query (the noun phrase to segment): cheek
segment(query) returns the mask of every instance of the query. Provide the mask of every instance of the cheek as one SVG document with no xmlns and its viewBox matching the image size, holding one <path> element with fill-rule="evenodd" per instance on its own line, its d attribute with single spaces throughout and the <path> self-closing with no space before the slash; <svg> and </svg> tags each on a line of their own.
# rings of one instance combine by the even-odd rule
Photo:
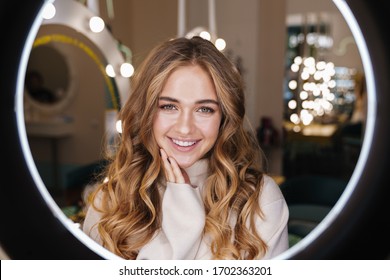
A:
<svg viewBox="0 0 390 280">
<path fill-rule="evenodd" d="M 159 117 L 157 116 L 159 115 L 157 115 L 154 120 L 153 123 L 153 132 L 154 136 L 158 142 L 159 135 L 162 133 L 160 131 L 161 127 L 160 125 L 161 121 Z"/>
<path fill-rule="evenodd" d="M 220 120 L 215 120 L 202 127 L 202 128 L 204 136 L 206 136 L 210 142 L 211 142 L 214 144 L 219 134 Z"/>
<path fill-rule="evenodd" d="M 157 114 L 153 122 L 153 132 L 157 141 L 161 137 L 169 130 L 170 122 L 165 118 L 164 118 L 159 114 Z"/>
</svg>

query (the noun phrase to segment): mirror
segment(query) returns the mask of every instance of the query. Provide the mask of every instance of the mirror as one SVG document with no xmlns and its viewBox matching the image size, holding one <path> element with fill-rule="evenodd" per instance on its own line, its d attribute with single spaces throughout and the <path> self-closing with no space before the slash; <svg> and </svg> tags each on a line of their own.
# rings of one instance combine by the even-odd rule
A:
<svg viewBox="0 0 390 280">
<path fill-rule="evenodd" d="M 369 116 L 372 118 L 367 120 L 367 128 L 361 154 L 354 172 L 347 187 L 347 193 L 343 194 L 336 210 L 331 213 L 336 213 L 323 224 L 321 228 L 313 232 L 310 238 L 306 238 L 283 257 L 293 258 L 349 255 L 345 250 L 350 246 L 357 244 L 355 238 L 350 239 L 354 232 L 375 231 L 375 222 L 387 212 L 384 207 L 380 207 L 383 200 L 387 193 L 380 181 L 385 175 L 384 169 L 377 165 L 378 160 L 385 164 L 388 160 L 382 156 L 389 138 L 384 128 L 388 127 L 388 117 L 377 119 L 376 114 L 377 105 L 382 113 L 388 112 L 383 107 L 386 102 L 372 102 L 377 98 L 386 101 L 385 93 L 388 88 L 387 77 L 386 56 L 384 44 L 375 28 L 382 25 L 374 23 L 372 10 L 365 13 L 368 4 L 361 1 L 351 5 L 352 11 L 357 14 L 358 22 L 372 23 L 365 26 L 364 36 L 373 40 L 366 40 L 370 50 L 377 48 L 378 56 L 374 54 L 370 57 L 365 56 L 365 69 L 369 70 L 367 74 L 367 87 L 369 94 Z M 77 257 L 99 258 L 100 256 L 111 257 L 95 247 L 70 226 L 66 219 L 57 213 L 56 216 L 60 219 L 54 221 L 52 213 L 56 211 L 56 207 L 49 203 L 50 199 L 47 197 L 33 163 L 29 161 L 29 150 L 25 147 L 23 125 L 14 123 L 9 124 L 1 120 L 2 127 L 7 128 L 8 134 L 3 137 L 1 146 L 9 148 L 12 157 L 19 160 L 23 168 L 11 162 L 2 174 L 8 176 L 7 171 L 11 174 L 17 174 L 13 171 L 18 170 L 18 176 L 14 176 L 15 185 L 21 186 L 25 194 L 31 193 L 28 199 L 19 198 L 12 202 L 14 207 L 23 202 L 18 208 L 23 209 L 38 202 L 34 216 L 24 213 L 30 219 L 26 219 L 26 225 L 39 212 L 40 222 L 44 217 L 46 228 L 51 228 L 53 234 L 44 242 L 53 244 L 53 248 L 60 247 L 56 254 L 48 248 L 44 259 L 50 254 L 54 256 L 74 256 L 76 251 L 79 253 Z M 14 240 L 11 235 L 6 232 L 2 232 L 1 240 L 8 250 L 16 256 L 26 256 L 25 249 L 27 248 L 36 255 L 41 254 L 42 258 L 45 252 L 39 253 L 42 248 L 37 244 L 24 243 L 20 246 L 10 241 Z M 38 29 L 37 24 L 31 26 L 35 19 L 35 14 L 19 21 L 25 23 L 19 34 L 36 33 Z M 8 92 L 20 92 L 21 88 L 15 89 L 16 78 L 9 75 L 3 75 L 15 83 L 3 84 L 4 88 L 8 87 Z M 3 119 L 14 119 L 8 107 L 13 96 L 6 102 L 2 102 L 2 114 L 11 116 Z M 23 232 L 23 229 L 7 217 L 3 217 L 4 224 L 13 225 L 8 227 Z M 2 197 L 17 197 L 13 190 L 2 187 Z M 381 228 L 377 232 L 379 240 L 383 241 L 386 231 Z M 33 240 L 42 240 L 42 235 L 33 233 Z M 15 57 L 29 51 L 17 49 Z M 10 202 L 2 200 L 2 209 L 6 209 Z M 14 139 L 20 139 L 21 145 L 15 145 Z M 27 68 L 27 63 L 20 66 L 24 72 Z M 374 87 L 372 72 L 376 74 L 375 86 Z M 37 10 L 37 3 L 28 3 L 33 7 Z M 336 234 L 344 229 L 344 236 Z M 71 250 L 67 247 L 68 243 L 74 245 Z M 18 109 L 23 108 L 19 98 Z M 360 211 L 352 211 L 365 208 L 365 214 Z M 55 236 L 63 237 L 59 243 Z M 371 9 L 379 11 L 372 3 Z M 359 217 L 370 217 L 370 222 L 365 218 L 359 219 Z M 373 60 L 373 69 L 368 63 Z M 348 229 L 342 226 L 349 222 Z M 64 234 L 63 227 L 69 231 Z M 9 47 L 6 41 L 4 47 Z M 3 95 L 4 100 L 9 97 Z M 364 249 L 369 250 L 359 243 Z M 364 172 L 364 178 L 360 177 Z M 10 5 L 15 9 L 18 7 Z M 24 73 L 18 75 L 23 77 Z M 45 206 L 46 202 L 50 207 Z M 23 61 L 27 61 L 25 56 Z M 20 120 L 20 115 L 16 118 Z M 31 201 L 32 197 L 36 198 Z"/>
<path fill-rule="evenodd" d="M 32 106 L 43 112 L 52 113 L 56 112 L 60 113 L 71 100 L 74 92 L 68 90 L 73 87 L 70 84 L 74 82 L 66 59 L 57 46 L 53 45 L 42 45 L 32 49 L 27 69 L 25 83 L 27 94 L 25 95 L 26 99 L 25 107 Z M 28 119 L 33 116 L 25 115 L 26 119 Z"/>
</svg>

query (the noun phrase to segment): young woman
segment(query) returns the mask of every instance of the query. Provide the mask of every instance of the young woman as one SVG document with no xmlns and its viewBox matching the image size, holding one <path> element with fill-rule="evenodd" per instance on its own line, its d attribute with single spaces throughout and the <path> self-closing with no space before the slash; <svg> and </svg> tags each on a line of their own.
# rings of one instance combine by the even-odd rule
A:
<svg viewBox="0 0 390 280">
<path fill-rule="evenodd" d="M 253 132 L 244 128 L 245 115 L 243 82 L 235 66 L 210 42 L 199 37 L 190 39 L 180 38 L 167 41 L 156 47 L 142 64 L 132 82 L 132 93 L 120 113 L 122 124 L 122 133 L 119 147 L 105 174 L 106 179 L 92 196 L 92 204 L 88 209 L 83 226 L 84 232 L 107 249 L 126 259 L 266 259 L 274 257 L 288 248 L 288 235 L 287 231 L 288 209 L 279 187 L 265 172 L 264 159 Z"/>
</svg>

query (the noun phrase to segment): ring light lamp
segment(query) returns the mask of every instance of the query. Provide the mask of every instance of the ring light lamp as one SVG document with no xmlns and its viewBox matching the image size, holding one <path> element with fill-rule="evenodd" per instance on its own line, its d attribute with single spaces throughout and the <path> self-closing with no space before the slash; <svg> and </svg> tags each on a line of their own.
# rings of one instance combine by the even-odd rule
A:
<svg viewBox="0 0 390 280">
<path fill-rule="evenodd" d="M 23 83 L 29 54 L 40 24 L 38 18 L 46 1 L 40 0 L 23 1 L 22 7 L 19 1 L 2 1 L 0 5 L 0 24 L 6 32 L 1 43 L 0 52 L 2 64 L 0 68 L 1 84 L 0 117 L 2 160 L 0 171 L 2 182 L 0 186 L 0 244 L 11 259 L 113 259 L 118 258 L 91 240 L 68 220 L 49 195 L 36 169 L 28 146 L 23 115 Z M 378 1 L 358 0 L 334 0 L 354 34 L 363 62 L 364 70 L 367 75 L 368 103 L 367 127 L 360 156 L 354 172 L 345 191 L 336 205 L 320 225 L 299 243 L 278 257 L 284 259 L 380 259 L 388 257 L 390 250 L 390 229 L 385 224 L 389 219 L 390 209 L 387 205 L 390 198 L 390 186 L 386 184 L 390 155 L 389 149 L 390 137 L 390 99 L 390 64 L 389 43 L 384 35 L 389 15 Z M 12 29 L 12 22 L 18 27 Z"/>
</svg>

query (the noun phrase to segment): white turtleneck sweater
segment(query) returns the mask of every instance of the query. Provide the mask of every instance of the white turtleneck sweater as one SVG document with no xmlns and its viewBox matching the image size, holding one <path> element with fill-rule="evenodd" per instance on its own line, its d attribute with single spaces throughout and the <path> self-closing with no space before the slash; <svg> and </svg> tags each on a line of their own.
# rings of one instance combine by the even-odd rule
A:
<svg viewBox="0 0 390 280">
<path fill-rule="evenodd" d="M 196 163 L 186 170 L 191 182 L 192 186 L 188 184 L 167 183 L 166 189 L 162 194 L 162 227 L 148 243 L 139 252 L 137 259 L 166 260 L 179 260 L 212 259 L 209 236 L 204 236 L 203 231 L 205 223 L 205 212 L 202 199 L 202 192 L 207 175 L 208 165 L 207 160 L 201 160 Z M 268 249 L 263 259 L 269 259 L 278 255 L 288 249 L 288 238 L 287 225 L 289 214 L 287 205 L 283 196 L 277 184 L 268 176 L 264 174 L 264 184 L 259 200 L 259 204 L 264 215 L 264 219 L 258 216 L 256 220 L 256 227 L 261 238 L 267 244 Z M 101 245 L 101 240 L 95 225 L 97 224 L 100 218 L 100 213 L 96 211 L 93 207 L 89 207 L 83 225 L 83 231 Z M 230 226 L 234 227 L 234 221 L 232 221 Z"/>
</svg>

